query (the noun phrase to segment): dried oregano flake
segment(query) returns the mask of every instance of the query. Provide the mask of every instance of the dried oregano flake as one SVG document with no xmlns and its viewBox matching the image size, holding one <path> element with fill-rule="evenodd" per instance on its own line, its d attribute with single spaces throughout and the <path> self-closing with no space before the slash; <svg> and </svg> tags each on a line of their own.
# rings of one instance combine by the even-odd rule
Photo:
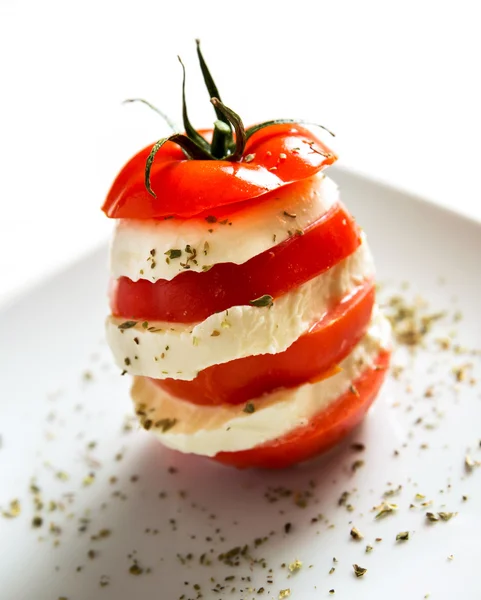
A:
<svg viewBox="0 0 481 600">
<path fill-rule="evenodd" d="M 367 568 L 364 568 L 360 566 L 357 564 L 352 564 L 353 567 L 355 575 L 358 578 L 364 576 L 367 571 Z"/>
<path fill-rule="evenodd" d="M 358 541 L 362 540 L 364 537 L 364 536 L 356 527 L 352 527 L 352 528 L 350 532 L 351 537 L 355 540 Z"/>
<path fill-rule="evenodd" d="M 261 307 L 269 307 L 269 308 L 273 306 L 273 297 L 270 295 L 266 294 L 256 299 L 249 301 L 250 306 Z"/>
<path fill-rule="evenodd" d="M 118 329 L 123 330 L 129 329 L 136 326 L 137 325 L 137 321 L 129 320 L 118 325 Z"/>
</svg>

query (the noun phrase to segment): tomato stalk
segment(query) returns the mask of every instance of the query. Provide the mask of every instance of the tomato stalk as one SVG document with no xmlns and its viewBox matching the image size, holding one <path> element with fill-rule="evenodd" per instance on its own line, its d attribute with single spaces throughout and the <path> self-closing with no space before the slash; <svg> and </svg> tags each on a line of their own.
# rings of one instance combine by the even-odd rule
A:
<svg viewBox="0 0 481 600">
<path fill-rule="evenodd" d="M 221 102 L 219 98 L 214 97 L 210 100 L 216 110 L 222 113 L 224 117 L 230 121 L 234 127 L 236 136 L 235 141 L 235 148 L 233 153 L 225 157 L 224 160 L 227 159 L 231 161 L 237 161 L 241 160 L 245 148 L 246 140 L 246 131 L 240 116 Z"/>
<path fill-rule="evenodd" d="M 146 161 L 144 177 L 146 190 L 155 198 L 155 194 L 151 187 L 150 176 L 151 170 L 156 154 L 167 141 L 175 142 L 183 151 L 188 160 L 218 160 L 234 162 L 242 162 L 246 144 L 250 137 L 262 129 L 273 125 L 287 124 L 299 125 L 303 124 L 319 126 L 333 136 L 332 132 L 322 125 L 301 120 L 289 119 L 280 119 L 263 122 L 246 129 L 239 115 L 221 101 L 220 94 L 200 49 L 200 41 L 196 40 L 198 58 L 204 81 L 217 117 L 214 125 L 212 141 L 210 144 L 194 127 L 191 123 L 188 115 L 186 99 L 186 71 L 182 60 L 178 57 L 183 70 L 182 89 L 182 115 L 185 134 L 175 133 L 168 137 L 158 140 L 152 148 Z M 125 102 L 140 101 L 158 113 L 174 129 L 172 121 L 157 108 L 143 99 L 132 99 Z M 329 159 L 332 155 L 316 151 Z"/>
<path fill-rule="evenodd" d="M 185 85 L 186 81 L 186 72 L 185 67 L 179 55 L 178 59 L 182 67 L 183 72 L 182 91 L 182 113 L 184 128 L 188 138 L 192 141 L 195 145 L 204 150 L 208 153 L 211 159 L 210 148 L 207 140 L 197 132 L 190 122 L 188 115 L 186 101 Z"/>
<path fill-rule="evenodd" d="M 211 147 L 211 152 L 214 157 L 220 159 L 226 155 L 228 145 L 233 143 L 232 136 L 232 126 L 220 109 L 214 106 L 217 118 L 217 120 L 214 125 L 214 129 Z M 200 40 L 196 38 L 197 53 L 204 81 L 210 98 L 216 98 L 221 99 L 218 89 L 202 54 L 200 46 Z"/>
<path fill-rule="evenodd" d="M 146 161 L 144 180 L 147 191 L 155 198 L 157 197 L 154 191 L 152 190 L 150 180 L 150 172 L 155 156 L 162 146 L 168 141 L 174 142 L 181 147 L 188 159 L 207 160 L 212 158 L 210 154 L 197 145 L 194 141 L 184 134 L 174 134 L 166 138 L 161 138 L 153 147 Z"/>
<path fill-rule="evenodd" d="M 212 141 L 211 146 L 211 153 L 213 157 L 219 159 L 226 155 L 229 143 L 232 143 L 232 135 L 230 125 L 226 124 L 225 122 L 217 119 L 214 123 L 214 128 Z"/>
<path fill-rule="evenodd" d="M 139 102 L 147 106 L 152 110 L 158 114 L 167 124 L 171 130 L 175 133 L 178 129 L 174 122 L 169 118 L 169 116 L 164 113 L 159 109 L 149 102 L 144 99 L 140 98 L 134 98 L 130 99 L 123 100 L 123 104 L 133 103 L 135 102 Z"/>
</svg>

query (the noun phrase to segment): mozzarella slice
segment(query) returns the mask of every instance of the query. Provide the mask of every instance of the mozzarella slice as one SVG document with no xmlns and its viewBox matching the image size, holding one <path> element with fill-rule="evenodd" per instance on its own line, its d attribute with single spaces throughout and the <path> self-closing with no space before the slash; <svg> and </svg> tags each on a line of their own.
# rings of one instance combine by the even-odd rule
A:
<svg viewBox="0 0 481 600">
<path fill-rule="evenodd" d="M 214 314 L 198 324 L 184 324 L 165 322 L 138 323 L 127 329 L 122 327 L 125 319 L 110 316 L 107 320 L 107 339 L 119 367 L 131 374 L 161 379 L 172 377 L 176 379 L 193 380 L 198 372 L 208 367 L 248 356 L 283 352 L 313 325 L 323 317 L 333 303 L 353 292 L 355 288 L 374 275 L 374 264 L 365 238 L 354 253 L 327 271 L 276 299 L 272 307 L 235 306 L 223 312 Z"/>
<path fill-rule="evenodd" d="M 320 411 L 326 408 L 348 390 L 353 381 L 374 364 L 375 359 L 382 350 L 390 347 L 390 325 L 379 311 L 375 310 L 367 333 L 346 359 L 340 365 L 342 370 L 332 377 L 313 384 L 309 383 L 292 389 L 281 389 L 251 401 L 256 410 L 248 415 L 244 410 L 245 405 L 200 406 L 179 399 L 169 394 L 145 378 L 135 378 L 132 389 L 132 394 L 137 412 L 141 414 L 143 422 L 150 420 L 149 428 L 164 445 L 182 452 L 213 456 L 220 452 L 232 452 L 246 450 L 283 436 L 295 429 L 306 424 Z"/>
<path fill-rule="evenodd" d="M 266 201 L 261 200 L 247 210 L 240 210 L 214 223 L 198 219 L 138 220 L 124 219 L 118 220 L 111 245 L 110 268 L 113 278 L 124 276 L 134 281 L 145 279 L 152 282 L 162 279 L 170 280 L 186 270 L 201 272 L 214 264 L 230 262 L 240 264 L 286 240 L 295 230 L 302 230 L 325 214 L 339 199 L 338 188 L 334 182 L 320 173 L 311 178 L 282 187 Z"/>
</svg>

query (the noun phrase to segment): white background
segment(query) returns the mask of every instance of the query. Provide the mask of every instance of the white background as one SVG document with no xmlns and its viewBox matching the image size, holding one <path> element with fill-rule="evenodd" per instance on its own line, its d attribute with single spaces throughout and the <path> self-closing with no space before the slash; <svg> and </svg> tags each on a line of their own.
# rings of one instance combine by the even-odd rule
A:
<svg viewBox="0 0 481 600">
<path fill-rule="evenodd" d="M 476 1 L 390 2 L 351 1 L 206 1 L 45 1 L 0 0 L 0 303 L 106 240 L 112 224 L 98 210 L 117 170 L 137 150 L 167 133 L 158 117 L 140 105 L 120 106 L 123 99 L 135 96 L 147 98 L 179 121 L 181 71 L 175 55 L 181 54 L 187 66 L 190 115 L 196 126 L 212 123 L 211 108 L 197 69 L 194 38 L 201 37 L 204 51 L 226 103 L 242 115 L 246 124 L 276 117 L 303 117 L 325 124 L 337 133 L 336 146 L 343 164 L 481 219 L 481 113 L 480 70 L 481 45 Z"/>
</svg>

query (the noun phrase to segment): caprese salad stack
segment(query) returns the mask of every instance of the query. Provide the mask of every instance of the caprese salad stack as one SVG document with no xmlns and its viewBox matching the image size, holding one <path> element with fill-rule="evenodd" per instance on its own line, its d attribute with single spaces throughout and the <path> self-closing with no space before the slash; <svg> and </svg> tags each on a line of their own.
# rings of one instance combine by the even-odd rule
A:
<svg viewBox="0 0 481 600">
<path fill-rule="evenodd" d="M 119 366 L 134 377 L 132 395 L 140 422 L 170 448 L 210 457 L 235 466 L 283 467 L 310 458 L 335 444 L 361 421 L 383 382 L 390 355 L 390 327 L 375 305 L 374 266 L 365 236 L 341 202 L 336 184 L 324 175 L 324 168 L 337 160 L 333 152 L 299 121 L 277 120 L 245 128 L 239 116 L 223 103 L 198 46 L 199 61 L 217 118 L 212 131 L 195 131 L 186 111 L 184 70 L 183 117 L 185 133 L 176 133 L 141 151 L 124 166 L 112 186 L 102 210 L 117 221 L 111 248 L 111 314 L 107 323 L 107 339 Z"/>
</svg>

